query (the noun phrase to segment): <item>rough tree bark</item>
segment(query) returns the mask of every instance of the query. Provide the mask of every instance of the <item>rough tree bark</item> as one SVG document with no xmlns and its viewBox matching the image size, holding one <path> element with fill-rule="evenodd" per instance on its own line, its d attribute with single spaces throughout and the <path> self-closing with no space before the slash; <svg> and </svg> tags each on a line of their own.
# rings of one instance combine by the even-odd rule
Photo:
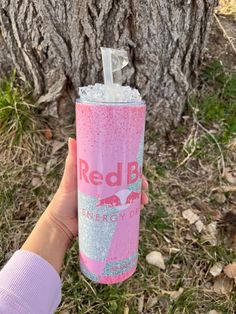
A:
<svg viewBox="0 0 236 314">
<path fill-rule="evenodd" d="M 14 65 L 20 74 L 22 78 L 32 83 L 39 104 L 53 109 L 56 103 L 59 115 L 70 118 L 73 111 L 73 102 L 80 86 L 97 82 L 102 82 L 102 75 L 100 47 L 122 47 L 128 50 L 130 58 L 130 64 L 124 74 L 124 83 L 138 88 L 148 103 L 148 122 L 160 131 L 165 132 L 177 124 L 181 116 L 187 96 L 193 86 L 215 7 L 218 0 L 119 0 L 1 0 L 0 17 L 0 25 L 2 35 Z"/>
</svg>

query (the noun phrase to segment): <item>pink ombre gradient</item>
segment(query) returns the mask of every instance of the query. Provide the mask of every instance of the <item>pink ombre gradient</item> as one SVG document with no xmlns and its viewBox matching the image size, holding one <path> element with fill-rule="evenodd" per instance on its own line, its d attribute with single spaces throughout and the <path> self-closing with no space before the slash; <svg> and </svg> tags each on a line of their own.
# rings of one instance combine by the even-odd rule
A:
<svg viewBox="0 0 236 314">
<path fill-rule="evenodd" d="M 76 111 L 77 147 L 77 165 L 79 165 L 79 158 L 84 160 L 90 165 L 90 171 L 100 171 L 103 175 L 116 170 L 117 162 L 122 162 L 124 166 L 123 169 L 122 184 L 119 186 L 108 186 L 104 183 L 100 185 L 95 185 L 86 182 L 78 177 L 78 189 L 84 193 L 102 199 L 110 196 L 124 189 L 127 189 L 127 169 L 126 165 L 130 162 L 136 161 L 140 144 L 143 139 L 145 110 L 145 105 L 102 105 L 76 104 Z M 117 224 L 111 242 L 107 257 L 104 261 L 94 261 L 80 251 L 80 255 L 81 263 L 84 264 L 88 271 L 98 276 L 99 283 L 108 284 L 116 283 L 124 280 L 128 278 L 134 273 L 136 266 L 124 273 L 119 275 L 103 276 L 103 272 L 107 263 L 122 260 L 128 258 L 137 252 L 138 248 L 139 225 L 140 215 L 140 199 L 130 204 L 129 208 L 121 211 L 128 214 L 133 211 L 136 212 L 132 219 L 120 220 Z"/>
</svg>

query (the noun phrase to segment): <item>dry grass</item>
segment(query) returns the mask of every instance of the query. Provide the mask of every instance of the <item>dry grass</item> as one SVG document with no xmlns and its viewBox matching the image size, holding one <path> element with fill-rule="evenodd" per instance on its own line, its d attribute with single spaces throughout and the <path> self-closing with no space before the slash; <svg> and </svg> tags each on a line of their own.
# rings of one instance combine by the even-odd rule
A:
<svg viewBox="0 0 236 314">
<path fill-rule="evenodd" d="M 236 168 L 235 120 L 232 118 L 236 102 L 236 91 L 235 84 L 229 84 L 234 77 L 224 72 L 216 63 L 203 71 L 201 95 L 191 103 L 193 109 L 185 113 L 185 117 L 177 129 L 169 136 L 169 142 L 160 146 L 157 134 L 146 131 L 146 147 L 144 171 L 149 181 L 150 204 L 142 211 L 140 234 L 139 260 L 137 272 L 126 282 L 111 286 L 94 284 L 83 276 L 79 270 L 77 242 L 67 253 L 61 275 L 63 283 L 63 300 L 57 312 L 100 314 L 135 314 L 139 313 L 154 314 L 205 314 L 214 309 L 222 314 L 236 314 L 236 295 L 235 290 L 225 295 L 215 293 L 213 288 L 215 279 L 210 273 L 210 268 L 219 261 L 224 265 L 236 260 L 236 254 L 226 233 L 218 228 L 214 244 L 209 240 L 207 226 L 211 223 L 217 223 L 227 211 L 235 211 L 236 199 L 236 192 L 218 193 L 218 199 L 214 191 L 222 185 L 233 186 L 222 173 L 222 153 L 224 158 L 225 167 Z M 72 131 L 63 134 L 59 126 L 51 124 L 54 137 L 48 140 L 40 133 L 34 135 L 30 148 L 20 147 L 6 141 L 4 134 L 0 134 L 1 149 L 0 190 L 0 246 L 0 264 L 3 265 L 13 252 L 18 249 L 49 202 L 59 183 L 66 154 L 66 146 L 52 155 L 53 140 L 64 140 Z M 161 252 L 165 260 L 166 270 L 162 270 L 148 264 L 145 259 L 146 255 L 155 250 Z M 183 212 L 190 209 L 199 216 L 206 229 L 199 232 L 194 224 L 190 224 L 183 216 Z M 182 294 L 176 298 L 171 297 L 171 293 L 179 290 L 183 289 Z M 25 132 L 21 144 L 25 142 L 30 133 Z M 210 134 L 214 135 L 215 142 Z M 221 193 L 221 202 L 218 201 Z M 204 128 L 198 127 L 200 123 Z"/>
<path fill-rule="evenodd" d="M 217 9 L 217 13 L 224 15 L 232 15 L 236 17 L 236 1 L 234 0 L 220 0 L 219 3 L 219 5 Z"/>
</svg>

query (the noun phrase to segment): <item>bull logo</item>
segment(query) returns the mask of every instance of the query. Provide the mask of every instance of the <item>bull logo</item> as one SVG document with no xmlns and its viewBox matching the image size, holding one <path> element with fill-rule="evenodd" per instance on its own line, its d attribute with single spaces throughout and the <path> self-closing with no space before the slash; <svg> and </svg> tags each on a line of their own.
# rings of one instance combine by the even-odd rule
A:
<svg viewBox="0 0 236 314">
<path fill-rule="evenodd" d="M 120 191 L 115 194 L 112 195 L 105 198 L 100 199 L 96 206 L 99 207 L 107 205 L 109 208 L 116 207 L 116 208 L 121 210 L 126 209 L 135 201 L 140 199 L 140 193 L 138 192 L 136 192 L 125 189 Z"/>
<path fill-rule="evenodd" d="M 128 196 L 126 200 L 126 204 L 129 204 L 133 203 L 136 199 L 139 199 L 140 194 L 141 193 L 137 192 L 132 191 Z"/>
<path fill-rule="evenodd" d="M 101 199 L 97 205 L 96 205 L 97 207 L 101 206 L 108 205 L 108 207 L 115 207 L 121 205 L 121 203 L 120 199 L 117 195 L 113 195 L 111 196 L 110 196 L 106 198 Z"/>
</svg>

